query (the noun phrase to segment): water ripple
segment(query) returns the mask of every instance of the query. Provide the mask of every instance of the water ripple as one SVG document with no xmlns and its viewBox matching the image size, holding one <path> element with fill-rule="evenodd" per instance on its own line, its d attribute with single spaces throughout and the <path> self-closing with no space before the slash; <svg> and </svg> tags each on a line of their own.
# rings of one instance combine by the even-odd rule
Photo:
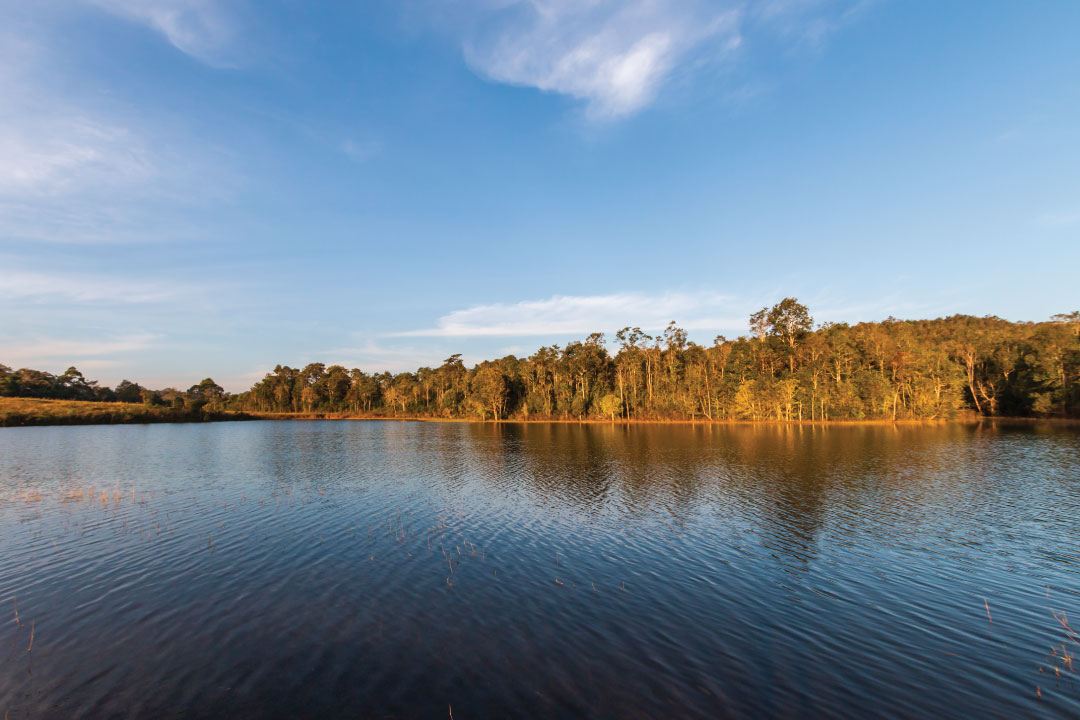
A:
<svg viewBox="0 0 1080 720">
<path fill-rule="evenodd" d="M 1057 678 L 1050 648 L 1066 640 L 1050 609 L 1080 611 L 1080 555 L 1074 547 L 1080 495 L 1080 434 L 1065 427 L 745 427 L 281 422 L 203 425 L 7 429 L 0 432 L 0 600 L 11 612 L 0 633 L 0 709 L 10 717 L 443 716 L 452 704 L 455 717 L 838 717 L 1079 715 L 1080 686 Z"/>
</svg>

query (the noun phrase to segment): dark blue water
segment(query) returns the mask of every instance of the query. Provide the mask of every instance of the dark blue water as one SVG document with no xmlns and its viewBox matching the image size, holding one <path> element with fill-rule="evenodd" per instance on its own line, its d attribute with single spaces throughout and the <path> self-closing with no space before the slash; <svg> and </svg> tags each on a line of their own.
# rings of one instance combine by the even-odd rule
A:
<svg viewBox="0 0 1080 720">
<path fill-rule="evenodd" d="M 1060 655 L 1078 650 L 1052 612 L 1080 612 L 1080 431 L 1066 427 L 1000 426 L 737 427 L 297 422 L 2 429 L 0 433 L 0 708 L 9 718 L 202 717 L 502 717 L 1080 717 L 1080 685 Z"/>
</svg>

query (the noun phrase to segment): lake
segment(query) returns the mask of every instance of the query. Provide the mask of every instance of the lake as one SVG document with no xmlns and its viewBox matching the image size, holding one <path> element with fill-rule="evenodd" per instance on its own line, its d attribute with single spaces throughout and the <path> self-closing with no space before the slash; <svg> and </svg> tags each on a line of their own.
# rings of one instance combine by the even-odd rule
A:
<svg viewBox="0 0 1080 720">
<path fill-rule="evenodd" d="M 0 432 L 0 713 L 16 718 L 191 717 L 553 718 L 960 717 L 1080 717 L 1080 686 L 1060 655 L 1078 649 L 1053 613 L 1080 616 L 1080 432 L 1076 427 L 1039 425 L 841 426 L 830 427 L 266 421 L 183 425 L 12 428 Z"/>
</svg>

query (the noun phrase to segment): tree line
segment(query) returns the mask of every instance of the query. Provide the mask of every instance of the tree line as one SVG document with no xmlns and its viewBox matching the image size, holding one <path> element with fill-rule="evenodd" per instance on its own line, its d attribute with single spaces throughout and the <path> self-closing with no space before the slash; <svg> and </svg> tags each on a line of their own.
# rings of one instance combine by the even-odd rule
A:
<svg viewBox="0 0 1080 720">
<path fill-rule="evenodd" d="M 184 391 L 173 388 L 152 390 L 125 379 L 114 388 L 101 385 L 96 381 L 89 381 L 76 367 L 70 367 L 60 376 L 43 371 L 26 368 L 15 370 L 0 363 L 0 397 L 16 397 L 105 402 L 140 403 L 153 407 L 169 406 L 176 410 L 203 410 L 214 412 L 228 409 L 226 405 L 235 404 L 235 399 L 209 377 Z"/>
<path fill-rule="evenodd" d="M 713 420 L 789 421 L 944 419 L 968 417 L 1080 417 L 1080 312 L 1058 315 L 1045 322 L 1011 322 L 995 317 L 954 316 L 936 320 L 888 320 L 854 324 L 826 323 L 815 326 L 808 309 L 792 297 L 750 315 L 748 334 L 731 340 L 719 335 L 710 346 L 689 341 L 686 331 L 673 322 L 654 336 L 636 327 L 621 328 L 609 342 L 600 332 L 566 345 L 542 347 L 525 359 L 509 356 L 466 367 L 459 355 L 452 355 L 439 366 L 398 373 L 372 373 L 314 362 L 300 369 L 279 365 L 245 393 L 227 394 L 210 378 L 186 390 L 150 390 L 124 380 L 114 390 L 86 380 L 74 367 L 59 376 L 33 370 L 0 367 L 0 395 L 136 402 L 213 410 L 396 417 L 506 419 Z"/>
<path fill-rule="evenodd" d="M 933 320 L 814 324 L 807 308 L 792 297 L 751 315 L 748 335 L 731 340 L 719 335 L 708 347 L 694 342 L 673 322 L 655 336 L 631 326 L 618 331 L 610 343 L 600 332 L 566 345 L 542 347 L 526 359 L 509 356 L 468 367 L 454 354 L 440 366 L 399 373 L 372 373 L 314 362 L 301 369 L 278 365 L 251 389 L 232 398 L 236 408 L 249 411 L 495 419 L 750 420 L 754 421 L 950 419 L 975 416 L 1080 417 L 1080 312 L 1055 316 L 1048 322 L 1011 322 L 995 317 L 955 316 Z"/>
</svg>

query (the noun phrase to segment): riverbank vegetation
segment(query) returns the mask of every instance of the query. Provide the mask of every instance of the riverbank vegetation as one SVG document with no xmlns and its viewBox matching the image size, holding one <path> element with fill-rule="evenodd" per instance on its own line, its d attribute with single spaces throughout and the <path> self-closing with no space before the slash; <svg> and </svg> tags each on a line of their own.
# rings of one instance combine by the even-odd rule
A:
<svg viewBox="0 0 1080 720">
<path fill-rule="evenodd" d="M 251 416 L 236 411 L 214 410 L 186 408 L 169 405 L 153 405 L 130 403 L 0 397 L 0 427 L 9 427 L 33 425 L 64 425 L 199 422 L 246 419 Z"/>
<path fill-rule="evenodd" d="M 826 323 L 815 326 L 808 309 L 791 297 L 751 315 L 748 335 L 730 340 L 720 335 L 709 345 L 697 344 L 674 322 L 655 336 L 631 326 L 618 331 L 610 340 L 599 332 L 564 346 L 544 346 L 526 358 L 509 356 L 468 367 L 454 354 L 439 366 L 398 373 L 373 373 L 315 362 L 299 369 L 280 364 L 245 393 L 228 394 L 210 378 L 186 390 L 150 390 L 125 380 L 113 390 L 85 380 L 74 367 L 59 377 L 28 369 L 13 371 L 0 364 L 0 395 L 83 400 L 103 400 L 142 405 L 152 414 L 157 407 L 215 413 L 231 410 L 274 415 L 543 420 L 846 421 L 944 420 L 986 417 L 1080 417 L 1080 312 L 1055 316 L 1048 322 L 1011 322 L 995 317 L 954 316 L 935 320 L 896 320 L 860 324 Z"/>
<path fill-rule="evenodd" d="M 315 363 L 297 369 L 279 365 L 249 391 L 234 397 L 235 406 L 253 411 L 451 418 L 540 419 L 820 421 L 837 420 L 924 420 L 987 417 L 1080 417 L 1080 313 L 1057 316 L 1047 323 L 1015 323 L 992 317 L 953 316 L 946 319 L 848 324 L 826 323 L 815 328 L 808 309 L 790 297 L 750 317 L 750 335 L 732 340 L 719 336 L 708 347 L 688 340 L 687 332 L 673 323 L 656 336 L 631 327 L 617 331 L 611 344 L 599 332 L 567 345 L 543 347 L 525 359 L 509 356 L 467 368 L 456 354 L 437 367 L 423 367 L 414 372 L 373 374 Z"/>
</svg>

